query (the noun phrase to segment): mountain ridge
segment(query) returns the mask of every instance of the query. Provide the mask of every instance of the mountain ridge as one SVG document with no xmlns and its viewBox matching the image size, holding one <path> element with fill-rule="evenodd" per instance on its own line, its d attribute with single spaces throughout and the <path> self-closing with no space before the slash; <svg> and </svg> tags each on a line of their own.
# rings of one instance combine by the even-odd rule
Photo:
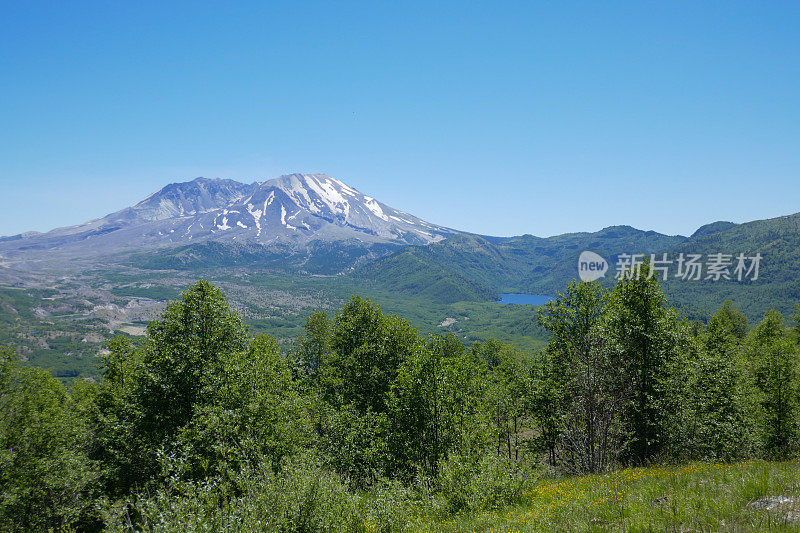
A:
<svg viewBox="0 0 800 533">
<path fill-rule="evenodd" d="M 228 179 L 197 178 L 191 181 L 171 183 L 129 207 L 81 224 L 54 229 L 45 233 L 28 233 L 0 238 L 0 255 L 6 261 L 38 254 L 42 260 L 44 253 L 61 253 L 67 256 L 107 256 L 126 251 L 180 246 L 195 242 L 217 241 L 224 242 L 232 241 L 281 246 L 291 245 L 302 250 L 309 242 L 361 241 L 366 243 L 423 244 L 440 241 L 458 231 L 431 223 L 394 208 L 326 174 L 289 174 L 270 180 L 248 184 Z"/>
<path fill-rule="evenodd" d="M 376 280 L 398 292 L 425 295 L 451 301 L 461 299 L 485 299 L 502 292 L 554 294 L 576 277 L 577 256 L 587 249 L 607 259 L 612 267 L 602 283 L 613 284 L 615 262 L 620 254 L 701 253 L 763 253 L 762 276 L 756 283 L 711 285 L 702 280 L 695 283 L 667 280 L 664 287 L 684 305 L 712 309 L 721 297 L 739 297 L 748 316 L 755 316 L 772 302 L 783 310 L 790 309 L 789 300 L 800 296 L 800 214 L 742 223 L 719 221 L 700 226 L 691 236 L 667 235 L 626 225 L 612 225 L 595 232 L 576 232 L 546 237 L 525 234 L 511 237 L 494 237 L 458 231 L 433 224 L 395 209 L 325 174 L 288 174 L 278 178 L 249 184 L 227 179 L 202 178 L 167 185 L 129 207 L 83 224 L 37 233 L 0 238 L 0 274 L 14 280 L 14 273 L 45 269 L 53 272 L 95 269 L 113 265 L 149 271 L 196 271 L 204 269 L 270 270 L 315 275 L 348 275 L 365 282 Z"/>
</svg>

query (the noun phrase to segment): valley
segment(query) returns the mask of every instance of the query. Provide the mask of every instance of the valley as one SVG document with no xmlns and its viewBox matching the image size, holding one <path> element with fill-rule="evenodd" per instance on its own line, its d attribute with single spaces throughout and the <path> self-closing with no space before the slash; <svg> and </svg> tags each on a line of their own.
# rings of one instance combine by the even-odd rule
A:
<svg viewBox="0 0 800 533">
<path fill-rule="evenodd" d="M 609 262 L 609 270 L 599 283 L 608 289 L 615 284 L 615 263 L 622 254 L 762 253 L 761 276 L 755 281 L 667 279 L 661 283 L 672 304 L 688 319 L 704 321 L 728 299 L 734 300 L 751 322 L 773 307 L 788 316 L 800 300 L 800 214 L 742 224 L 717 222 L 701 227 L 690 237 L 666 235 L 618 225 L 595 232 L 567 234 L 544 238 L 529 235 L 498 237 L 469 234 L 431 224 L 378 201 L 333 178 L 320 174 L 294 174 L 261 183 L 245 184 L 230 180 L 204 180 L 170 184 L 129 208 L 72 228 L 0 238 L 0 340 L 17 348 L 28 362 L 48 369 L 64 381 L 97 377 L 105 343 L 115 335 L 143 336 L 147 324 L 166 304 L 200 278 L 221 287 L 254 333 L 271 333 L 289 350 L 313 310 L 335 311 L 354 294 L 371 298 L 387 312 L 405 316 L 421 333 L 454 333 L 467 344 L 494 338 L 530 350 L 543 346 L 547 337 L 536 322 L 536 306 L 546 299 L 530 299 L 526 295 L 557 295 L 576 275 L 577 256 L 589 249 Z M 508 305 L 496 302 L 501 294 L 521 294 Z"/>
</svg>

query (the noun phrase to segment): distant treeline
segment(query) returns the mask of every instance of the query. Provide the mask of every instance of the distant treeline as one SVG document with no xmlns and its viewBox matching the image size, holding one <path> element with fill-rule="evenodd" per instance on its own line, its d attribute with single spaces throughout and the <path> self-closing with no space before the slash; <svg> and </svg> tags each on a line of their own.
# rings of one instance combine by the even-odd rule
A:
<svg viewBox="0 0 800 533">
<path fill-rule="evenodd" d="M 317 311 L 307 319 L 305 331 L 288 354 L 269 336 L 252 337 L 220 291 L 204 281 L 196 283 L 149 325 L 142 343 L 123 336 L 112 340 L 100 383 L 78 382 L 69 390 L 45 371 L 21 365 L 11 349 L 0 352 L 0 529 L 9 531 L 76 530 L 203 530 L 347 531 L 404 530 L 410 523 L 413 508 L 448 513 L 501 507 L 519 501 L 526 483 L 545 473 L 575 474 L 607 471 L 623 465 L 793 456 L 798 448 L 798 330 L 771 311 L 754 328 L 729 301 L 705 323 L 687 321 L 669 306 L 656 279 L 647 279 L 647 266 L 639 279 L 620 280 L 613 290 L 575 282 L 539 311 L 539 322 L 550 334 L 546 349 L 532 354 L 493 340 L 466 347 L 455 335 L 421 336 L 404 318 L 385 314 L 371 300 L 354 297 L 333 317 Z"/>
</svg>

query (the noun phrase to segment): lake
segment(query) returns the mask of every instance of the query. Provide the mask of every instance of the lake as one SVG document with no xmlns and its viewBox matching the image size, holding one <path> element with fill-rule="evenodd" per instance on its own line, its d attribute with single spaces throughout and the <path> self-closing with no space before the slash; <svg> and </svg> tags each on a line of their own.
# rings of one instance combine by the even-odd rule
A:
<svg viewBox="0 0 800 533">
<path fill-rule="evenodd" d="M 552 296 L 515 293 L 505 293 L 499 295 L 500 299 L 496 302 L 503 304 L 519 304 L 542 305 L 551 300 Z"/>
</svg>

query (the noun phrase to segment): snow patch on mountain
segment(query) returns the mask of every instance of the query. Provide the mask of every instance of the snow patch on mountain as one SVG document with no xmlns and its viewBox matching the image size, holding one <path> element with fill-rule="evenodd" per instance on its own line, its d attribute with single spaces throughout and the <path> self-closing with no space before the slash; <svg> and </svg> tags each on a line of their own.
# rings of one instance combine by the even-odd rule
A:
<svg viewBox="0 0 800 533">
<path fill-rule="evenodd" d="M 375 215 L 383 220 L 388 221 L 388 217 L 386 216 L 378 203 L 373 198 L 367 197 L 366 207 L 375 214 Z"/>
<path fill-rule="evenodd" d="M 347 240 L 368 243 L 421 244 L 438 242 L 456 231 L 432 224 L 382 203 L 335 178 L 322 174 L 291 174 L 267 181 L 247 184 L 229 180 L 199 178 L 189 182 L 169 184 L 128 208 L 76 226 L 55 229 L 47 233 L 0 242 L 0 253 L 4 258 L 54 250 L 68 250 L 76 256 L 111 254 L 126 250 L 144 250 L 193 242 L 220 241 L 253 242 L 258 244 L 302 247 L 313 241 L 334 242 Z"/>
<path fill-rule="evenodd" d="M 247 206 L 248 213 L 252 216 L 257 229 L 257 233 L 256 237 L 259 237 L 261 234 L 261 224 L 260 219 L 264 211 L 259 209 L 255 209 L 253 205 L 248 203 Z M 265 208 L 266 210 L 266 201 L 265 203 Z"/>
</svg>

